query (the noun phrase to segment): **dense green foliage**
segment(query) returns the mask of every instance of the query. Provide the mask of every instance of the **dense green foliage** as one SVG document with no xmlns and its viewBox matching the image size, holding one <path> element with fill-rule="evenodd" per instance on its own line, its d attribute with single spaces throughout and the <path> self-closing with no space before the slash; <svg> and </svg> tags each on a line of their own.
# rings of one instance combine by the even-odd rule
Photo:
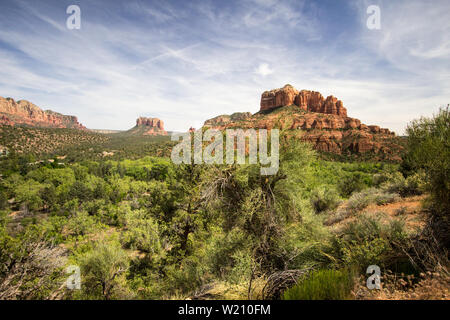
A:
<svg viewBox="0 0 450 320">
<path fill-rule="evenodd" d="M 447 250 L 450 248 L 450 145 L 450 111 L 448 107 L 439 109 L 439 113 L 430 118 L 423 117 L 410 123 L 407 128 L 408 137 L 408 151 L 401 166 L 403 173 L 408 176 L 407 180 L 407 184 L 413 186 L 417 184 L 417 174 L 414 172 L 421 172 L 425 179 L 425 183 L 422 188 L 428 191 L 431 196 L 429 200 L 429 218 L 428 224 L 433 235 L 442 246 Z"/>
<path fill-rule="evenodd" d="M 315 271 L 305 279 L 300 282 L 300 283 L 285 291 L 284 296 L 284 300 L 347 300 L 350 296 L 350 292 L 353 286 L 354 280 L 352 273 L 345 269 L 339 270 L 334 270 L 317 270 Z"/>
<path fill-rule="evenodd" d="M 450 206 L 450 111 L 448 107 L 445 109 L 441 109 L 438 114 L 431 118 L 421 118 L 410 123 L 407 128 L 408 138 L 408 152 L 405 158 L 403 168 L 420 169 L 424 170 L 429 181 L 428 186 L 438 213 L 442 213 L 449 214 Z"/>
<path fill-rule="evenodd" d="M 316 213 L 322 212 L 326 210 L 333 210 L 339 205 L 339 201 L 338 196 L 334 189 L 330 189 L 320 188 L 321 189 L 316 189 L 312 192 L 310 201 Z"/>
<path fill-rule="evenodd" d="M 274 176 L 261 176 L 259 165 L 174 165 L 166 156 L 171 142 L 142 140 L 133 146 L 121 146 L 126 138 L 111 139 L 99 146 L 68 153 L 68 157 L 40 162 L 36 154 L 12 154 L 0 160 L 0 298 L 38 299 L 44 298 L 95 299 L 162 299 L 192 296 L 207 285 L 220 283 L 226 290 L 217 296 L 224 298 L 230 288 L 245 288 L 236 297 L 249 298 L 254 283 L 282 270 L 316 270 L 284 294 L 285 299 L 347 299 L 354 276 L 346 267 L 363 274 L 368 265 L 375 264 L 395 271 L 407 262 L 401 249 L 407 247 L 411 235 L 400 220 L 384 219 L 386 214 L 366 215 L 363 211 L 371 205 L 384 205 L 398 201 L 402 197 L 420 194 L 429 187 L 435 201 L 443 201 L 448 183 L 433 165 L 448 165 L 441 155 L 435 155 L 436 161 L 420 157 L 412 146 L 408 159 L 419 158 L 406 176 L 400 174 L 398 165 L 379 162 L 340 162 L 323 160 L 306 144 L 292 141 L 282 145 L 279 170 Z M 64 268 L 70 265 L 80 266 L 83 289 L 71 291 L 64 288 Z M 97 156 L 107 143 L 115 143 L 116 153 L 110 157 Z M 430 133 L 429 144 L 445 149 L 447 142 Z M 352 218 L 338 228 L 329 228 L 348 217 Z M 422 140 L 413 138 L 419 149 L 424 147 Z M 50 264 L 42 264 L 43 256 Z M 26 278 L 20 273 L 27 269 Z"/>
<path fill-rule="evenodd" d="M 340 201 L 335 188 L 344 177 L 359 175 L 361 183 L 360 188 L 367 188 L 374 185 L 374 175 L 395 172 L 395 166 L 376 163 L 341 163 L 319 160 L 307 144 L 293 144 L 283 148 L 280 171 L 274 176 L 261 176 L 258 165 L 225 166 L 173 165 L 169 158 L 145 157 L 137 160 L 105 161 L 84 161 L 59 165 L 54 162 L 29 165 L 26 157 L 5 159 L 2 164 L 4 176 L 1 182 L 4 237 L 17 237 L 30 228 L 36 228 L 48 237 L 49 243 L 60 244 L 68 250 L 64 255 L 70 263 L 81 266 L 83 289 L 81 293 L 69 293 L 71 298 L 164 298 L 172 295 L 187 294 L 212 281 L 223 281 L 236 284 L 248 282 L 250 278 L 287 268 L 325 267 L 336 262 L 328 256 L 334 252 L 332 236 L 322 224 L 322 216 L 315 214 L 336 208 Z M 23 213 L 19 216 L 10 216 L 16 209 Z"/>
</svg>

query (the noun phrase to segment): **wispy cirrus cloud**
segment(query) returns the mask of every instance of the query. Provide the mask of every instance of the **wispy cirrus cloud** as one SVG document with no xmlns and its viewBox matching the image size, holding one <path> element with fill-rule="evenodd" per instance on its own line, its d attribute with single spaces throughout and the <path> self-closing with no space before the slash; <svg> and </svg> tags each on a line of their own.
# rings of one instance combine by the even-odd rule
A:
<svg viewBox="0 0 450 320">
<path fill-rule="evenodd" d="M 382 11 L 382 30 L 370 31 L 365 28 L 367 1 L 358 1 L 337 5 L 335 1 L 281 1 L 261 0 L 217 2 L 213 1 L 136 1 L 77 1 L 82 11 L 82 30 L 71 31 L 65 28 L 66 10 L 71 1 L 48 0 L 37 3 L 31 1 L 1 2 L 0 10 L 0 95 L 26 99 L 61 112 L 76 114 L 87 127 L 98 128 L 127 129 L 139 115 L 156 116 L 164 119 L 168 130 L 185 130 L 192 125 L 198 127 L 208 118 L 220 114 L 241 111 L 258 111 L 260 92 L 289 83 L 301 89 L 312 89 L 336 96 L 343 100 L 350 114 L 367 122 L 389 127 L 401 133 L 407 121 L 423 114 L 430 114 L 449 99 L 449 24 L 444 18 L 450 7 L 447 1 L 436 1 L 433 5 L 416 1 L 378 1 Z"/>
</svg>

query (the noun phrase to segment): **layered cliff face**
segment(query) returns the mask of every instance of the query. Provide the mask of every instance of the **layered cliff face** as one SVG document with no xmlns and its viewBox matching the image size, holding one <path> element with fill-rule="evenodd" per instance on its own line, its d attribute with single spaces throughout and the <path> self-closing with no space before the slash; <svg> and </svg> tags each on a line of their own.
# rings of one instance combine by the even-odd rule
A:
<svg viewBox="0 0 450 320">
<path fill-rule="evenodd" d="M 136 126 L 128 131 L 127 132 L 128 134 L 143 135 L 153 135 L 151 136 L 160 135 L 167 135 L 167 133 L 164 128 L 164 122 L 161 120 L 157 118 L 153 118 L 139 117 L 136 121 Z"/>
<path fill-rule="evenodd" d="M 264 92 L 261 98 L 261 108 L 259 112 L 251 116 L 247 116 L 234 121 L 230 116 L 220 116 L 206 121 L 204 126 L 222 130 L 229 128 L 241 128 L 268 129 L 277 128 L 283 130 L 288 136 L 298 138 L 312 143 L 316 150 L 342 155 L 373 153 L 378 159 L 395 160 L 400 160 L 400 152 L 403 148 L 400 139 L 388 129 L 373 125 L 365 125 L 359 120 L 347 116 L 347 111 L 342 102 L 333 96 L 325 98 L 318 92 L 305 90 L 299 91 L 288 85 L 282 88 Z"/>
<path fill-rule="evenodd" d="M 43 110 L 29 101 L 23 100 L 15 101 L 11 98 L 6 98 L 0 97 L 0 125 L 8 125 L 12 126 L 17 125 L 25 125 L 33 127 L 65 128 L 86 129 L 83 125 L 79 123 L 77 117 L 57 113 L 50 110 Z"/>
<path fill-rule="evenodd" d="M 294 88 L 290 85 L 285 85 L 283 88 L 267 91 L 262 94 L 260 106 L 261 106 L 260 111 L 265 111 L 280 107 L 294 105 L 298 106 L 302 110 L 313 112 L 329 114 L 333 114 L 341 116 L 347 116 L 347 111 L 342 102 L 333 96 L 329 96 L 325 99 L 319 92 L 305 90 L 299 91 Z"/>
</svg>

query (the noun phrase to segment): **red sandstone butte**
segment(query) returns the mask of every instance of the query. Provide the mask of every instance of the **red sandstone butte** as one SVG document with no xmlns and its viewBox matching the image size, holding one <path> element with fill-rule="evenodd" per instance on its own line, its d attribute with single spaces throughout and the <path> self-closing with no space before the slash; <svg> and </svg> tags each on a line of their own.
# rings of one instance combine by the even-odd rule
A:
<svg viewBox="0 0 450 320">
<path fill-rule="evenodd" d="M 136 121 L 136 128 L 144 135 L 167 135 L 167 133 L 164 128 L 164 122 L 161 120 L 157 118 L 153 118 L 139 117 Z"/>
<path fill-rule="evenodd" d="M 342 102 L 333 96 L 328 96 L 326 99 L 318 92 L 306 90 L 299 91 L 288 84 L 281 88 L 264 92 L 261 97 L 260 111 L 264 111 L 285 106 L 295 105 L 306 111 L 328 114 L 332 114 L 347 117 L 347 111 Z"/>
<path fill-rule="evenodd" d="M 6 98 L 0 97 L 0 125 L 8 125 L 12 126 L 17 125 L 25 125 L 35 127 L 64 128 L 71 128 L 84 130 L 86 129 L 83 125 L 79 123 L 77 117 L 68 115 L 64 115 L 50 110 L 43 110 L 29 101 L 23 100 L 16 101 L 11 98 Z"/>
<path fill-rule="evenodd" d="M 213 128 L 221 130 L 229 128 L 258 129 L 271 129 L 276 128 L 284 130 L 288 136 L 297 138 L 311 143 L 316 150 L 337 154 L 360 154 L 370 152 L 377 158 L 397 161 L 400 160 L 400 153 L 403 148 L 401 141 L 395 134 L 387 129 L 374 125 L 367 126 L 358 119 L 347 117 L 347 111 L 342 102 L 333 96 L 323 97 L 320 92 L 305 90 L 298 91 L 290 85 L 286 85 L 282 88 L 266 91 L 262 94 L 260 104 L 260 111 L 253 115 L 249 113 L 237 113 L 233 115 L 222 115 L 205 121 L 204 127 Z M 286 107 L 277 112 L 271 112 L 281 107 Z"/>
</svg>

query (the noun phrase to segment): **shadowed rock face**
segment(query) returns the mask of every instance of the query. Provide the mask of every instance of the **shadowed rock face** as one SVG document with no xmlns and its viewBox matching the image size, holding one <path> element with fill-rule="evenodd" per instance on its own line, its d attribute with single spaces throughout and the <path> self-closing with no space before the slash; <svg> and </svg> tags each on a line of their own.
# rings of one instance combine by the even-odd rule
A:
<svg viewBox="0 0 450 320">
<path fill-rule="evenodd" d="M 164 128 L 164 122 L 161 120 L 157 118 L 152 118 L 140 117 L 136 120 L 136 124 L 135 128 L 131 129 L 131 133 L 133 133 L 145 135 L 167 135 L 167 133 Z"/>
<path fill-rule="evenodd" d="M 48 110 L 45 111 L 28 101 L 24 100 L 15 101 L 11 98 L 6 98 L 0 97 L 0 125 L 25 125 L 35 127 L 71 128 L 84 130 L 86 129 L 83 125 L 79 123 L 77 117 L 73 116 L 65 115 Z"/>
<path fill-rule="evenodd" d="M 379 159 L 394 160 L 400 160 L 400 152 L 403 148 L 399 138 L 388 129 L 373 125 L 367 126 L 358 119 L 347 117 L 347 111 L 340 100 L 332 96 L 325 98 L 318 92 L 304 90 L 298 91 L 288 84 L 282 88 L 264 92 L 261 98 L 261 111 L 253 115 L 246 113 L 239 113 L 244 116 L 235 119 L 228 115 L 222 115 L 206 121 L 203 126 L 223 130 L 228 128 L 281 129 L 286 131 L 288 135 L 311 143 L 316 150 L 338 154 L 361 154 L 369 152 L 376 154 Z"/>
<path fill-rule="evenodd" d="M 347 116 L 347 111 L 342 102 L 333 96 L 329 96 L 325 99 L 319 92 L 305 90 L 299 91 L 294 88 L 290 85 L 286 85 L 282 88 L 264 92 L 261 97 L 260 111 L 266 111 L 275 108 L 286 106 L 295 105 L 305 111 L 329 114 L 332 114 L 345 117 Z"/>
</svg>

